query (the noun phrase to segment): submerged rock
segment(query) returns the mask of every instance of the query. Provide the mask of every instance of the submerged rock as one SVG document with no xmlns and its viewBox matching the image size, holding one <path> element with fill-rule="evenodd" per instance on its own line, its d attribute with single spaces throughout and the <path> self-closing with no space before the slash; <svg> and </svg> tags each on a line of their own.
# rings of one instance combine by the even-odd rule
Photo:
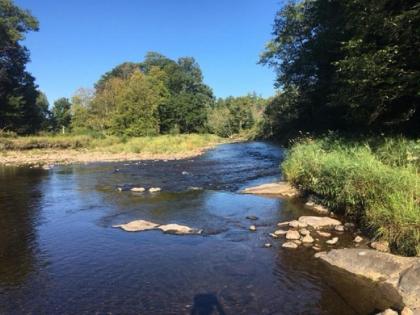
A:
<svg viewBox="0 0 420 315">
<path fill-rule="evenodd" d="M 329 217 L 323 216 L 324 217 L 316 216 L 302 216 L 297 220 L 300 222 L 308 225 L 311 226 L 316 229 L 327 228 L 336 227 L 334 226 L 341 225 L 341 222 L 335 219 Z"/>
<path fill-rule="evenodd" d="M 298 195 L 298 191 L 289 184 L 286 182 L 280 182 L 276 183 L 271 183 L 247 188 L 241 191 L 241 193 L 248 194 L 271 195 L 277 195 L 283 197 L 287 197 L 289 198 L 294 197 Z"/>
<path fill-rule="evenodd" d="M 248 215 L 250 216 L 246 216 L 246 219 L 251 220 L 258 220 L 258 217 L 257 217 L 253 215 Z"/>
<path fill-rule="evenodd" d="M 376 309 L 385 309 L 390 307 L 401 309 L 405 306 L 414 310 L 420 310 L 420 258 L 404 257 L 398 256 L 369 249 L 338 249 L 319 253 L 315 255 L 328 265 L 334 267 L 331 271 L 340 272 L 341 280 L 348 279 L 348 282 L 357 283 L 359 287 L 357 291 L 365 290 L 369 293 L 370 299 L 375 305 Z M 351 295 L 347 297 L 352 299 L 351 292 L 344 292 L 349 290 L 343 287 L 343 292 Z M 329 280 L 335 278 L 328 275 Z"/>
<path fill-rule="evenodd" d="M 128 224 L 114 225 L 113 227 L 122 229 L 129 232 L 137 232 L 151 230 L 155 229 L 160 225 L 158 224 L 144 220 L 137 220 L 126 223 Z"/>
</svg>

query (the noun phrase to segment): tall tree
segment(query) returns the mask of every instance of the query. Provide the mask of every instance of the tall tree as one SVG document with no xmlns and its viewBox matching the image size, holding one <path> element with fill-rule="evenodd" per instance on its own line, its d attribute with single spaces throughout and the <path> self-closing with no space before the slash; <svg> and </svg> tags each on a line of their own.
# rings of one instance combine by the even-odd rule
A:
<svg viewBox="0 0 420 315">
<path fill-rule="evenodd" d="M 9 129 L 21 133 L 27 133 L 34 132 L 40 129 L 42 124 L 42 119 L 38 119 L 42 114 L 42 109 L 39 108 L 36 101 L 39 93 L 36 89 L 35 80 L 25 69 L 26 64 L 29 60 L 29 53 L 27 49 L 19 43 L 24 39 L 25 33 L 38 30 L 38 22 L 28 11 L 20 9 L 10 0 L 0 0 L 0 129 Z"/>
<path fill-rule="evenodd" d="M 52 109 L 52 115 L 53 125 L 55 130 L 58 131 L 62 130 L 64 133 L 66 129 L 70 127 L 71 121 L 71 104 L 68 98 L 60 98 L 54 102 L 54 105 Z"/>
</svg>

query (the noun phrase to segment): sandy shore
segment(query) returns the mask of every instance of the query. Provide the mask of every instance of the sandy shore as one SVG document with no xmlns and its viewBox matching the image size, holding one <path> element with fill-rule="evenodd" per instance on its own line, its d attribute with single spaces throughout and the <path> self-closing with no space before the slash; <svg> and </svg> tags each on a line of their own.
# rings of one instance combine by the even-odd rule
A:
<svg viewBox="0 0 420 315">
<path fill-rule="evenodd" d="M 0 153 L 0 165 L 13 165 L 17 166 L 22 165 L 34 165 L 57 164 L 77 164 L 97 162 L 127 161 L 140 160 L 172 160 L 189 158 L 201 155 L 216 145 L 206 147 L 192 150 L 188 152 L 176 153 L 160 153 L 156 154 L 152 153 L 113 153 L 102 151 L 83 149 L 78 150 L 72 149 L 48 149 L 21 151 L 6 151 Z"/>
</svg>

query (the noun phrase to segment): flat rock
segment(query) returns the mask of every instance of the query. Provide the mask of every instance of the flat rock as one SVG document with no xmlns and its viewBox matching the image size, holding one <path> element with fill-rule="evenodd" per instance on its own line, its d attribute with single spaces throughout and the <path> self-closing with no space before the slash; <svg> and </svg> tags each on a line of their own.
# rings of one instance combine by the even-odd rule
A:
<svg viewBox="0 0 420 315">
<path fill-rule="evenodd" d="M 280 227 L 284 227 L 289 226 L 290 222 L 291 221 L 284 221 L 286 222 L 281 222 L 277 223 L 277 226 Z"/>
<path fill-rule="evenodd" d="M 161 190 L 161 188 L 157 187 L 151 187 L 150 189 L 149 187 L 149 192 L 153 193 L 156 192 L 160 192 Z"/>
<path fill-rule="evenodd" d="M 322 231 L 316 231 L 319 236 L 328 238 L 331 237 L 331 233 Z"/>
<path fill-rule="evenodd" d="M 284 182 L 278 182 L 276 183 L 271 183 L 247 188 L 241 191 L 241 193 L 247 194 L 270 195 L 277 195 L 283 197 L 289 197 L 287 198 L 293 197 L 298 195 L 298 191 L 289 184 L 290 183 Z"/>
<path fill-rule="evenodd" d="M 301 222 L 297 220 L 294 220 L 289 222 L 289 227 L 296 228 L 304 228 L 308 226 L 306 223 Z"/>
<path fill-rule="evenodd" d="M 420 258 L 416 257 L 402 257 L 370 249 L 361 249 L 353 248 L 351 249 L 340 249 L 332 250 L 328 252 L 317 253 L 315 256 L 319 258 L 326 264 L 344 272 L 344 275 L 350 275 L 354 281 L 363 281 L 364 285 L 372 290 L 372 299 L 378 302 L 377 309 L 384 309 L 391 307 L 401 309 L 405 306 L 414 310 L 420 309 Z M 379 294 L 379 298 L 374 298 L 374 294 Z"/>
<path fill-rule="evenodd" d="M 130 189 L 130 191 L 135 192 L 144 192 L 145 190 L 145 188 L 141 187 L 134 187 Z"/>
<path fill-rule="evenodd" d="M 128 224 L 114 225 L 113 227 L 122 229 L 129 232 L 137 232 L 151 230 L 155 229 L 160 225 L 158 224 L 144 220 L 137 220 L 126 223 Z"/>
<path fill-rule="evenodd" d="M 288 230 L 290 231 L 287 231 L 286 235 L 286 239 L 289 240 L 296 240 L 300 239 L 300 233 L 298 231 L 292 230 Z"/>
<path fill-rule="evenodd" d="M 292 242 L 286 242 L 282 244 L 282 247 L 285 248 L 289 248 L 294 249 L 298 248 L 298 245 L 296 243 Z"/>
<path fill-rule="evenodd" d="M 337 225 L 334 227 L 335 231 L 342 232 L 344 232 L 345 229 L 343 225 Z"/>
<path fill-rule="evenodd" d="M 308 225 L 313 227 L 314 229 L 329 228 L 334 227 L 338 225 L 341 225 L 341 222 L 337 220 L 330 217 L 322 216 L 302 216 L 297 220 L 300 222 Z"/>
<path fill-rule="evenodd" d="M 187 226 L 176 224 L 168 224 L 164 225 L 159 225 L 161 226 L 157 227 L 165 233 L 181 235 L 188 234 L 199 234 L 202 232 L 201 231 L 194 229 L 191 228 Z"/>
</svg>

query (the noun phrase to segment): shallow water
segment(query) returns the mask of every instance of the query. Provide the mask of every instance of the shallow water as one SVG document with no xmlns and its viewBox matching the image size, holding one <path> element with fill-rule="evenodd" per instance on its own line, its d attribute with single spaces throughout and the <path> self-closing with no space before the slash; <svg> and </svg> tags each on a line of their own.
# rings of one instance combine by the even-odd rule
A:
<svg viewBox="0 0 420 315">
<path fill-rule="evenodd" d="M 56 167 L 50 170 L 22 168 L 0 168 L 0 314 L 192 314 L 196 315 L 225 314 L 357 314 L 356 310 L 328 285 L 323 277 L 324 268 L 314 257 L 311 249 L 286 250 L 268 236 L 277 222 L 297 217 L 305 212 L 301 204 L 277 199 L 237 194 L 238 190 L 251 185 L 272 181 L 280 177 L 278 166 L 283 154 L 282 148 L 263 142 L 252 142 L 223 145 L 198 158 L 178 161 L 155 161 L 104 163 Z M 162 223 L 178 223 L 205 230 L 203 235 L 185 236 L 166 235 L 157 231 L 129 233 L 111 226 L 137 219 L 144 219 Z M 132 186 L 162 187 L 162 192 L 154 194 L 116 191 L 118 186 L 124 188 Z M 248 232 L 250 221 L 246 219 L 246 215 L 257 215 L 257 233 Z M 272 248 L 262 248 L 265 242 L 274 243 Z"/>
</svg>

